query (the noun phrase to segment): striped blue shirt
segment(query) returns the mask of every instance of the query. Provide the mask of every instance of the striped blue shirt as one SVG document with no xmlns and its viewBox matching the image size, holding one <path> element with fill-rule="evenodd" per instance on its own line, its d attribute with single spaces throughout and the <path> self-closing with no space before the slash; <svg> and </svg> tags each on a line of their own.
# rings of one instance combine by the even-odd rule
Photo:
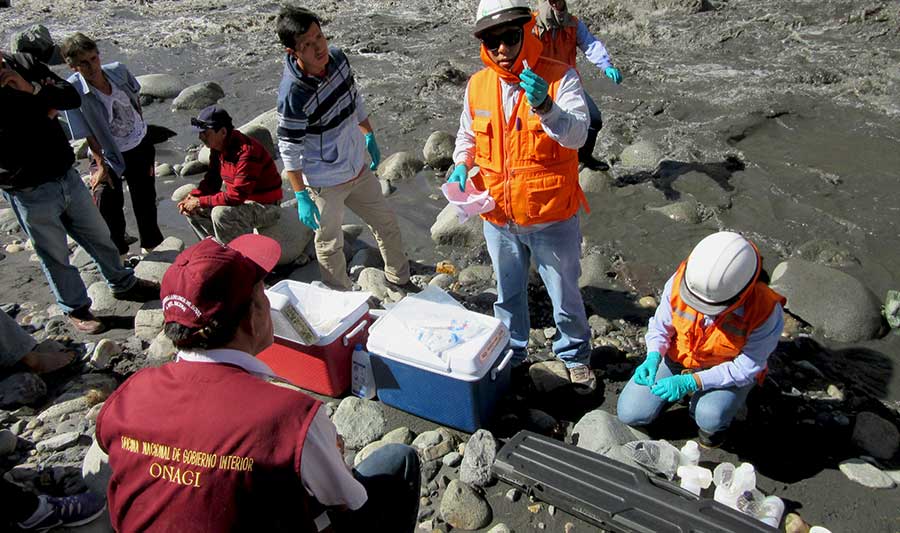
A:
<svg viewBox="0 0 900 533">
<path fill-rule="evenodd" d="M 292 56 L 286 55 L 283 76 L 280 84 L 277 107 L 278 126 L 277 133 L 279 147 L 286 170 L 301 171 L 305 185 L 313 187 L 327 187 L 342 184 L 358 176 L 366 162 L 365 138 L 358 125 L 369 116 L 358 89 L 347 56 L 340 49 L 332 47 L 329 51 L 329 60 L 324 77 L 311 76 L 301 70 Z"/>
</svg>

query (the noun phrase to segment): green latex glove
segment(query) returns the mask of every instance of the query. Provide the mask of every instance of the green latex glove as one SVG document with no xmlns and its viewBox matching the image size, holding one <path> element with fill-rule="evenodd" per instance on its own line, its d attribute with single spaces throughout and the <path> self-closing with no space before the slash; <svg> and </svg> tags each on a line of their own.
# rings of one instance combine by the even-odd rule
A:
<svg viewBox="0 0 900 533">
<path fill-rule="evenodd" d="M 455 182 L 459 184 L 460 191 L 464 191 L 468 173 L 465 165 L 460 164 L 455 167 L 447 182 Z"/>
<path fill-rule="evenodd" d="M 378 166 L 380 164 L 381 156 L 379 148 L 375 139 L 374 132 L 369 132 L 365 136 L 366 147 L 371 157 L 372 161 L 369 168 L 374 171 Z"/>
<path fill-rule="evenodd" d="M 661 361 L 661 355 L 656 351 L 648 353 L 644 362 L 636 368 L 633 378 L 633 381 L 637 384 L 649 387 L 655 383 L 655 378 L 658 367 Z"/>
<path fill-rule="evenodd" d="M 305 225 L 314 230 L 319 229 L 319 225 L 320 213 L 318 208 L 314 201 L 310 198 L 308 191 L 305 188 L 303 191 L 295 192 L 295 197 L 298 202 L 298 212 L 300 221 Z"/>
<path fill-rule="evenodd" d="M 616 67 L 610 66 L 605 68 L 604 72 L 606 76 L 610 79 L 616 84 L 620 84 L 623 78 L 620 71 Z"/>
<path fill-rule="evenodd" d="M 692 392 L 699 390 L 692 374 L 681 374 L 661 379 L 651 387 L 651 392 L 661 398 L 669 402 L 675 402 Z"/>
<path fill-rule="evenodd" d="M 519 76 L 520 82 L 520 86 L 524 91 L 527 99 L 530 106 L 534 108 L 540 107 L 544 102 L 548 95 L 549 85 L 545 80 L 529 68 L 525 68 Z"/>
</svg>

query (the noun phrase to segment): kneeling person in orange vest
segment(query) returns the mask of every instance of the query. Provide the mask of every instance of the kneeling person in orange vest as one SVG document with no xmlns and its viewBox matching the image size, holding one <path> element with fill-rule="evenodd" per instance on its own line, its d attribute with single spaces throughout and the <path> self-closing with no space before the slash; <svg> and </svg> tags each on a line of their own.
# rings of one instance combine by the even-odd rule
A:
<svg viewBox="0 0 900 533">
<path fill-rule="evenodd" d="M 481 58 L 485 67 L 469 79 L 454 152 L 455 168 L 448 181 L 457 182 L 464 191 L 469 169 L 477 165 L 481 172 L 472 178 L 477 189 L 489 191 L 497 207 L 484 215 L 484 232 L 498 285 L 494 313 L 509 329 L 516 363 L 524 362 L 530 330 L 527 289 L 530 260 L 534 261 L 551 299 L 558 333 L 553 342 L 553 350 L 569 369 L 570 378 L 580 391 L 591 392 L 597 385 L 589 364 L 591 334 L 579 288 L 581 236 L 577 211 L 588 204 L 578 182 L 577 151 L 587 136 L 588 113 L 579 77 L 568 65 L 541 56 L 542 44 L 532 32 L 535 22 L 526 0 L 482 0 L 478 7 L 474 35 L 482 41 Z"/>
<path fill-rule="evenodd" d="M 690 413 L 699 426 L 699 442 L 708 448 L 720 445 L 735 414 L 744 404 L 751 387 L 765 377 L 768 358 L 776 347 L 782 331 L 784 298 L 759 279 L 762 268 L 762 259 L 755 245 L 736 233 L 719 232 L 702 239 L 666 284 L 654 317 L 650 319 L 646 336 L 647 358 L 637 369 L 620 396 L 617 409 L 619 418 L 628 425 L 643 425 L 652 422 L 669 404 L 693 393 L 690 403 Z"/>
</svg>

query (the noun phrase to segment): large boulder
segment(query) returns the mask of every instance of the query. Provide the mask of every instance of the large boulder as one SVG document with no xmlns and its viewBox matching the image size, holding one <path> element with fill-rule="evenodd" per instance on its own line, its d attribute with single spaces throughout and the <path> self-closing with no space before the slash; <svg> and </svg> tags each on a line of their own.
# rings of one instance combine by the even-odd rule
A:
<svg viewBox="0 0 900 533">
<path fill-rule="evenodd" d="M 458 221 L 456 208 L 452 205 L 448 204 L 438 215 L 430 230 L 432 240 L 437 244 L 454 246 L 462 248 L 475 248 L 484 244 L 483 223 L 481 217 L 475 216 L 462 223 Z"/>
<path fill-rule="evenodd" d="M 224 90 L 216 82 L 204 82 L 186 87 L 173 101 L 173 108 L 176 110 L 196 110 L 201 109 L 216 103 L 225 96 Z"/>
<path fill-rule="evenodd" d="M 825 336 L 841 342 L 855 342 L 873 338 L 879 334 L 882 326 L 881 306 L 877 297 L 857 279 L 839 270 L 797 259 L 791 259 L 776 266 L 771 275 L 771 287 L 787 298 L 786 309 L 810 324 Z"/>
<path fill-rule="evenodd" d="M 190 194 L 196 188 L 197 184 L 193 183 L 191 183 L 180 186 L 172 193 L 171 200 L 176 203 L 180 202 Z"/>
<path fill-rule="evenodd" d="M 184 83 L 176 76 L 169 74 L 146 74 L 136 78 L 141 86 L 140 94 L 149 96 L 159 99 L 169 99 L 177 97 L 185 88 Z"/>
<path fill-rule="evenodd" d="M 105 498 L 111 474 L 111 469 L 108 463 L 108 456 L 100 447 L 95 439 L 85 455 L 82 465 L 82 475 L 85 486 L 93 493 Z"/>
<path fill-rule="evenodd" d="M 483 487 L 491 481 L 492 477 L 491 469 L 495 460 L 497 452 L 497 444 L 492 434 L 488 430 L 478 429 L 471 437 L 466 445 L 462 463 L 459 474 L 460 481 L 474 486 Z"/>
<path fill-rule="evenodd" d="M 586 167 L 579 172 L 579 183 L 582 189 L 586 194 L 599 193 L 604 193 L 609 192 L 612 180 L 606 172 L 592 170 Z"/>
<path fill-rule="evenodd" d="M 894 424 L 872 412 L 864 411 L 857 416 L 852 436 L 853 443 L 877 459 L 889 460 L 896 454 L 900 445 L 900 433 Z"/>
<path fill-rule="evenodd" d="M 36 24 L 16 33 L 11 36 L 10 43 L 10 48 L 13 53 L 29 53 L 42 62 L 54 65 L 62 63 L 63 60 L 58 47 L 54 42 L 48 29 L 44 25 Z"/>
<path fill-rule="evenodd" d="M 37 375 L 29 372 L 18 372 L 10 375 L 0 380 L 0 407 L 4 408 L 15 407 L 36 402 L 45 396 L 47 392 L 47 387 L 45 382 Z"/>
<path fill-rule="evenodd" d="M 439 131 L 434 131 L 428 138 L 423 149 L 424 162 L 435 169 L 443 170 L 449 167 L 453 162 L 453 154 L 455 147 L 455 137 L 447 132 Z"/>
<path fill-rule="evenodd" d="M 299 219 L 296 208 L 292 207 L 281 207 L 278 223 L 268 227 L 257 229 L 258 233 L 274 239 L 281 245 L 282 252 L 278 264 L 280 266 L 287 265 L 296 262 L 303 254 L 306 247 L 313 238 L 314 234 L 312 230 L 302 223 Z"/>
<path fill-rule="evenodd" d="M 626 167 L 655 168 L 664 155 L 655 144 L 646 140 L 642 140 L 628 146 L 621 153 L 620 158 L 622 165 Z"/>
<path fill-rule="evenodd" d="M 352 449 L 359 450 L 381 438 L 385 432 L 386 422 L 384 413 L 380 403 L 351 396 L 342 400 L 332 419 L 339 433 L 343 438 L 346 446 Z"/>
<path fill-rule="evenodd" d="M 577 422 L 573 430 L 573 437 L 576 441 L 577 446 L 629 464 L 635 464 L 621 452 L 621 445 L 631 441 L 648 439 L 647 435 L 625 424 L 614 415 L 601 410 L 595 410 L 588 413 Z"/>
<path fill-rule="evenodd" d="M 379 164 L 377 172 L 380 179 L 395 183 L 413 178 L 423 167 L 424 163 L 409 152 L 398 152 L 390 156 Z"/>
<path fill-rule="evenodd" d="M 455 529 L 471 531 L 485 527 L 490 523 L 492 516 L 491 508 L 481 495 L 466 484 L 454 479 L 448 485 L 441 500 L 440 509 L 441 518 Z"/>
<path fill-rule="evenodd" d="M 239 127 L 239 131 L 256 140 L 262 145 L 273 159 L 277 159 L 278 154 L 272 134 L 264 125 L 257 123 L 252 123 Z"/>
</svg>

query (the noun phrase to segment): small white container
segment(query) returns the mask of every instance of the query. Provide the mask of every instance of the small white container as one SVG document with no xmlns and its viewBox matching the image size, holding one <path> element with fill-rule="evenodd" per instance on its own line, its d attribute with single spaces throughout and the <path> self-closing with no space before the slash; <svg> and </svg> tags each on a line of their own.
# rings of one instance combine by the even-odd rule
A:
<svg viewBox="0 0 900 533">
<path fill-rule="evenodd" d="M 698 443 L 695 441 L 691 440 L 686 442 L 680 450 L 681 456 L 680 464 L 683 466 L 694 466 L 698 465 L 700 457 L 700 451 Z"/>
</svg>

